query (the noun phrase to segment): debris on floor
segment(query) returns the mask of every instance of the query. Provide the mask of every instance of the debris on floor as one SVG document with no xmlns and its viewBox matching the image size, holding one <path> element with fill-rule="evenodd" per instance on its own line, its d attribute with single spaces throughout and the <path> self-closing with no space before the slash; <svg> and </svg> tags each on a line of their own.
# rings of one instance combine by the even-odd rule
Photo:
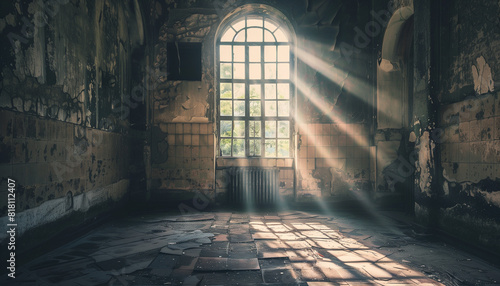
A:
<svg viewBox="0 0 500 286">
<path fill-rule="evenodd" d="M 212 212 L 193 215 L 179 215 L 155 214 L 112 222 L 75 241 L 34 260 L 20 268 L 16 285 L 262 285 L 365 285 L 473 285 L 494 284 L 500 281 L 500 270 L 479 259 L 471 259 L 469 255 L 435 241 L 427 241 L 405 235 L 401 229 L 408 226 L 379 224 L 338 215 L 333 218 L 302 212 L 253 214 Z"/>
</svg>

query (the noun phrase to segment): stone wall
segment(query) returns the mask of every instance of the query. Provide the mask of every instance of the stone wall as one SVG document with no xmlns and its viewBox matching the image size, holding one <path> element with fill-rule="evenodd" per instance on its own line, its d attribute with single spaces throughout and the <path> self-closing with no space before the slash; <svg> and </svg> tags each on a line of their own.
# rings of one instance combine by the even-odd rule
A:
<svg viewBox="0 0 500 286">
<path fill-rule="evenodd" d="M 348 191 L 369 186 L 369 159 L 367 154 L 369 129 L 371 119 L 373 90 L 364 78 L 373 79 L 370 75 L 376 64 L 370 46 L 359 48 L 354 47 L 352 32 L 356 25 L 365 25 L 371 17 L 368 13 L 360 16 L 358 8 L 354 3 L 320 0 L 310 1 L 297 0 L 288 2 L 274 1 L 265 3 L 282 12 L 296 29 L 297 43 L 297 76 L 302 82 L 296 86 L 297 112 L 295 127 L 297 138 L 303 142 L 293 142 L 299 153 L 298 157 L 286 159 L 220 159 L 212 150 L 217 141 L 215 135 L 206 146 L 200 141 L 200 146 L 180 138 L 181 134 L 193 138 L 199 134 L 184 131 L 197 125 L 216 126 L 214 75 L 214 44 L 217 28 L 224 17 L 250 1 L 227 1 L 223 3 L 206 1 L 170 1 L 166 4 L 158 3 L 165 18 L 157 30 L 154 63 L 160 69 L 166 69 L 167 42 L 202 42 L 202 81 L 163 81 L 155 91 L 153 107 L 154 119 L 152 158 L 160 158 L 160 162 L 154 163 L 151 177 L 153 193 L 166 195 L 173 194 L 179 198 L 201 188 L 208 197 L 215 198 L 215 192 L 222 202 L 229 183 L 226 168 L 233 166 L 280 167 L 280 188 L 282 196 L 294 200 L 298 198 L 308 200 L 314 197 L 350 196 Z M 306 139 L 308 135 L 304 130 L 300 131 L 300 126 L 318 125 L 318 133 L 311 134 L 313 139 Z M 327 104 L 328 111 L 323 110 L 314 98 L 309 98 L 311 92 L 321 101 Z M 203 147 L 210 150 L 210 158 L 197 156 Z M 329 128 L 338 125 L 347 126 L 346 130 L 336 132 Z M 313 150 L 317 146 L 324 151 L 307 155 L 304 150 Z M 319 142 L 314 141 L 315 134 L 329 139 Z M 345 136 L 352 128 L 360 131 L 353 136 Z M 325 74 L 332 67 L 340 72 Z M 172 128 L 182 125 L 182 131 Z M 209 134 L 218 134 L 214 128 Z"/>
<path fill-rule="evenodd" d="M 367 191 L 370 187 L 367 183 L 370 178 L 369 136 L 368 129 L 362 124 L 308 124 L 304 127 L 307 131 L 300 132 L 298 156 L 298 167 L 299 171 L 298 184 L 298 198 L 305 198 L 312 195 L 324 200 L 340 198 L 353 198 L 351 192 L 357 190 Z"/>
<path fill-rule="evenodd" d="M 0 219 L 3 223 L 7 221 L 6 190 L 7 177 L 16 180 L 16 214 L 19 235 L 29 231 L 38 231 L 36 244 L 58 233 L 43 230 L 43 225 L 73 216 L 79 217 L 71 223 L 59 225 L 56 231 L 63 231 L 111 209 L 116 203 L 126 198 L 129 190 L 131 169 L 139 169 L 142 163 L 129 160 L 132 140 L 139 141 L 133 152 L 142 154 L 141 134 L 136 138 L 130 135 L 130 116 L 140 109 L 141 99 L 130 95 L 133 88 L 142 84 L 142 75 L 133 77 L 132 67 L 141 68 L 140 59 L 131 56 L 144 39 L 139 28 L 139 7 L 133 3 L 112 1 L 61 1 L 14 1 L 3 3 L 0 18 L 1 45 L 0 108 L 1 125 L 0 136 L 0 159 L 1 181 Z"/>
<path fill-rule="evenodd" d="M 440 76 L 436 78 L 439 85 L 437 96 L 440 102 L 437 121 L 439 128 L 437 147 L 440 151 L 439 162 L 440 163 L 438 192 L 435 206 L 440 227 L 446 231 L 466 240 L 499 253 L 498 241 L 500 233 L 500 99 L 498 79 L 500 72 L 500 56 L 497 51 L 500 47 L 499 21 L 500 3 L 489 1 L 476 5 L 467 1 L 445 1 L 442 5 L 442 27 L 439 34 L 440 39 L 437 46 L 442 51 L 447 49 L 449 56 L 439 58 Z M 428 213 L 430 208 L 428 204 L 422 204 L 422 213 Z"/>
</svg>

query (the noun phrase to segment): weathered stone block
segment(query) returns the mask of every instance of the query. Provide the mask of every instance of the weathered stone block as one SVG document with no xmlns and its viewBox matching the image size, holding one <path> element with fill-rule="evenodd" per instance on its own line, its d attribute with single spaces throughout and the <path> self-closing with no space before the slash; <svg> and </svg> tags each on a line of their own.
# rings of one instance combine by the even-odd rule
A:
<svg viewBox="0 0 500 286">
<path fill-rule="evenodd" d="M 310 170 L 315 169 L 315 159 L 307 159 L 307 169 Z"/>
<path fill-rule="evenodd" d="M 480 121 L 474 120 L 475 121 L 471 121 L 469 126 L 471 127 L 469 129 L 470 135 L 469 137 L 471 142 L 476 141 L 480 141 L 481 139 L 481 126 Z"/>
<path fill-rule="evenodd" d="M 188 134 L 189 135 L 183 135 L 183 144 L 186 145 L 192 145 L 192 135 Z"/>
<path fill-rule="evenodd" d="M 495 140 L 499 140 L 500 138 L 500 117 L 496 117 L 494 118 L 493 135 L 493 139 Z"/>
<path fill-rule="evenodd" d="M 183 133 L 186 134 L 191 134 L 192 132 L 192 124 L 186 123 L 184 124 L 183 125 Z"/>
<path fill-rule="evenodd" d="M 469 142 L 469 138 L 470 132 L 469 128 L 470 126 L 469 122 L 461 122 L 459 125 L 459 141 L 462 142 Z"/>
<path fill-rule="evenodd" d="M 492 118 L 487 118 L 489 119 L 484 119 L 480 121 L 481 129 L 480 134 L 482 142 L 483 141 L 493 140 L 494 124 L 494 119 Z"/>
<path fill-rule="evenodd" d="M 451 125 L 447 127 L 445 127 L 444 132 L 444 137 L 446 142 L 455 143 L 460 141 L 459 138 L 459 126 L 457 125 Z"/>
<path fill-rule="evenodd" d="M 183 134 L 183 125 L 182 123 L 178 123 L 177 122 L 176 127 L 175 133 L 178 134 Z"/>
</svg>

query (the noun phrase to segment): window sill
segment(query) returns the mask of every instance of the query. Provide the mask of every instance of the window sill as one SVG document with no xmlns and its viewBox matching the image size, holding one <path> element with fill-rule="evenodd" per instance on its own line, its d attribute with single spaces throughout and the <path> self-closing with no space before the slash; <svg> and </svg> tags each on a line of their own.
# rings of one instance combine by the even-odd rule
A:
<svg viewBox="0 0 500 286">
<path fill-rule="evenodd" d="M 217 157 L 216 160 L 217 168 L 236 167 L 273 167 L 288 168 L 292 168 L 294 160 L 293 158 L 243 158 Z"/>
</svg>

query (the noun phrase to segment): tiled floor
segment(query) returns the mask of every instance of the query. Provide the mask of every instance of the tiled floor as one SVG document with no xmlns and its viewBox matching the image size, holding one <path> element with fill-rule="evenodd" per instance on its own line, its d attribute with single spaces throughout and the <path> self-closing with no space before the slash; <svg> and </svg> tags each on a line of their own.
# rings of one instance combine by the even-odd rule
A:
<svg viewBox="0 0 500 286">
<path fill-rule="evenodd" d="M 326 216 L 297 211 L 251 214 L 225 212 L 203 213 L 191 215 L 152 214 L 132 216 L 108 223 L 79 239 L 29 263 L 20 269 L 14 285 L 309 285 L 313 286 L 336 285 L 491 285 L 500 283 L 500 270 L 475 257 L 438 242 L 431 242 L 413 235 L 404 235 L 412 232 L 408 225 L 385 218 L 381 220 L 353 218 L 349 214 Z"/>
</svg>

